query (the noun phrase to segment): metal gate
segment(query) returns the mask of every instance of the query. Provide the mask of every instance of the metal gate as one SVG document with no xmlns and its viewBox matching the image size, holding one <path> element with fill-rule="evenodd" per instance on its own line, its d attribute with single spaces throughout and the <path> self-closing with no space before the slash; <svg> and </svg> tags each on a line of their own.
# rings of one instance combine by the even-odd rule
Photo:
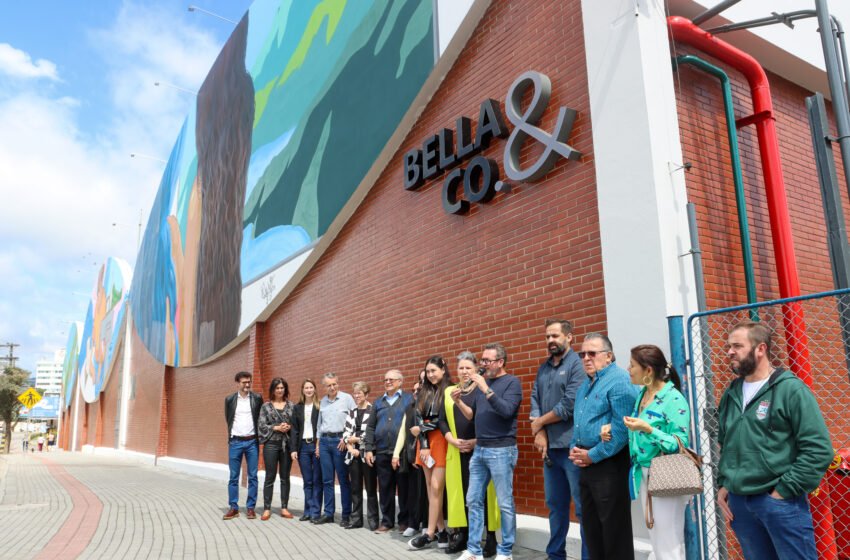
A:
<svg viewBox="0 0 850 560">
<path fill-rule="evenodd" d="M 810 372 L 813 380 L 812 387 L 826 421 L 836 453 L 836 458 L 817 490 L 809 496 L 815 520 L 818 550 L 821 558 L 831 557 L 824 552 L 834 539 L 838 559 L 850 559 L 850 289 L 698 313 L 689 317 L 687 326 L 690 366 L 686 387 L 692 410 L 692 431 L 694 445 L 706 462 L 703 472 L 705 492 L 697 499 L 698 530 L 703 559 L 732 559 L 743 558 L 734 535 L 716 505 L 716 478 L 720 450 L 717 441 L 718 423 L 717 410 L 722 394 L 736 375 L 730 369 L 725 351 L 728 332 L 741 321 L 754 320 L 766 323 L 773 331 L 772 363 L 786 367 L 798 375 Z M 808 350 L 807 355 L 792 351 L 793 360 L 789 359 L 788 343 L 799 334 Z M 802 326 L 805 332 L 792 332 L 792 325 Z"/>
</svg>

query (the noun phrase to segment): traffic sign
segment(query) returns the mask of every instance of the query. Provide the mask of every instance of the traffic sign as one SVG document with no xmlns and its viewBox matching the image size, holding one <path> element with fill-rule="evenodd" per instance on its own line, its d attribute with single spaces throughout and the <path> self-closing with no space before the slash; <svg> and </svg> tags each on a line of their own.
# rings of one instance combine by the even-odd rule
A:
<svg viewBox="0 0 850 560">
<path fill-rule="evenodd" d="M 32 388 L 30 388 L 26 391 L 18 396 L 18 400 L 27 408 L 32 409 L 42 398 L 40 394 Z"/>
</svg>

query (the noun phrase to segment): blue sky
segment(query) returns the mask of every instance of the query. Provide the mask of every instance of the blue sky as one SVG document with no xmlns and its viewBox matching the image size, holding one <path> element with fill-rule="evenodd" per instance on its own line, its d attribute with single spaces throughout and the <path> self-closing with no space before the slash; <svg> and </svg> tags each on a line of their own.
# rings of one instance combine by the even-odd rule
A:
<svg viewBox="0 0 850 560">
<path fill-rule="evenodd" d="M 32 371 L 37 360 L 64 346 L 69 321 L 83 321 L 98 267 L 110 256 L 119 256 L 134 265 L 140 210 L 145 224 L 164 164 L 153 158 L 166 159 L 193 97 L 170 87 L 153 85 L 157 81 L 197 90 L 233 25 L 211 16 L 187 10 L 189 2 L 94 0 L 79 2 L 48 0 L 41 2 L 5 2 L 0 20 L 0 195 L 3 201 L 0 237 L 0 342 L 18 342 L 19 365 Z M 210 0 L 197 6 L 237 21 L 251 4 L 249 0 Z"/>
</svg>

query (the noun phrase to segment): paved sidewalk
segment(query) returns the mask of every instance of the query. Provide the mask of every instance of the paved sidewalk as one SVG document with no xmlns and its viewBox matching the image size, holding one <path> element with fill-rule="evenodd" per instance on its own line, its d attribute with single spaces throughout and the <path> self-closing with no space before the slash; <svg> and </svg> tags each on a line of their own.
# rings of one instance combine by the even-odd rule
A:
<svg viewBox="0 0 850 560">
<path fill-rule="evenodd" d="M 226 486 L 222 483 L 142 464 L 130 459 L 58 451 L 23 455 L 18 445 L 17 452 L 0 456 L 0 525 L 3 536 L 0 540 L 0 558 L 118 558 L 122 559 L 276 557 L 299 559 L 410 559 L 415 560 L 456 558 L 436 549 L 416 552 L 407 550 L 407 540 L 394 531 L 391 535 L 376 535 L 365 529 L 345 530 L 336 525 L 316 526 L 297 520 L 303 506 L 300 489 L 294 486 L 290 504 L 296 519 L 287 520 L 277 516 L 266 522 L 246 519 L 244 510 L 239 518 L 225 522 L 221 518 L 226 509 Z M 525 549 L 515 549 L 515 560 L 536 560 L 545 558 L 545 554 Z M 244 504 L 244 487 L 239 504 Z"/>
</svg>

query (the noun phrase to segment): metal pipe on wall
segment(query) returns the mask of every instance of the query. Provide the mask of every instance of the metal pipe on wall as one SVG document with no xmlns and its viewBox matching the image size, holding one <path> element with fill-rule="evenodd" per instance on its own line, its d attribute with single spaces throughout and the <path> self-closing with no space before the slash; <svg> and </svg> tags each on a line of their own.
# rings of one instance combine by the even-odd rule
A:
<svg viewBox="0 0 850 560">
<path fill-rule="evenodd" d="M 696 47 L 738 70 L 745 76 L 750 86 L 753 103 L 754 114 L 738 121 L 739 126 L 753 123 L 756 127 L 764 177 L 780 294 L 782 299 L 801 295 L 792 235 L 769 82 L 763 68 L 752 56 L 704 31 L 685 18 L 677 16 L 672 16 L 667 19 L 672 39 Z M 783 322 L 785 329 L 789 363 L 796 374 L 811 388 L 813 381 L 803 309 L 798 302 L 783 305 Z M 828 493 L 820 492 L 811 502 L 819 557 L 832 560 L 838 557 Z"/>
<path fill-rule="evenodd" d="M 839 65 L 836 44 L 837 39 L 835 35 L 830 17 L 827 0 L 815 0 L 816 9 L 824 55 L 830 92 L 832 99 L 833 111 L 836 122 L 840 150 L 844 171 L 846 187 L 850 195 L 850 112 L 848 112 L 848 104 L 847 93 L 841 78 L 843 68 Z"/>
<path fill-rule="evenodd" d="M 694 55 L 683 55 L 675 59 L 676 64 L 689 64 L 720 79 L 727 127 L 727 136 L 729 144 L 740 236 L 741 240 L 747 298 L 747 303 L 755 303 L 757 299 L 753 261 L 746 203 L 737 137 L 737 127 L 735 122 L 731 87 L 728 75 L 720 68 Z M 751 314 L 752 320 L 757 320 L 757 313 L 754 309 Z M 701 307 L 699 311 L 704 311 L 706 307 Z M 691 207 L 689 206 L 689 220 Z"/>
</svg>

